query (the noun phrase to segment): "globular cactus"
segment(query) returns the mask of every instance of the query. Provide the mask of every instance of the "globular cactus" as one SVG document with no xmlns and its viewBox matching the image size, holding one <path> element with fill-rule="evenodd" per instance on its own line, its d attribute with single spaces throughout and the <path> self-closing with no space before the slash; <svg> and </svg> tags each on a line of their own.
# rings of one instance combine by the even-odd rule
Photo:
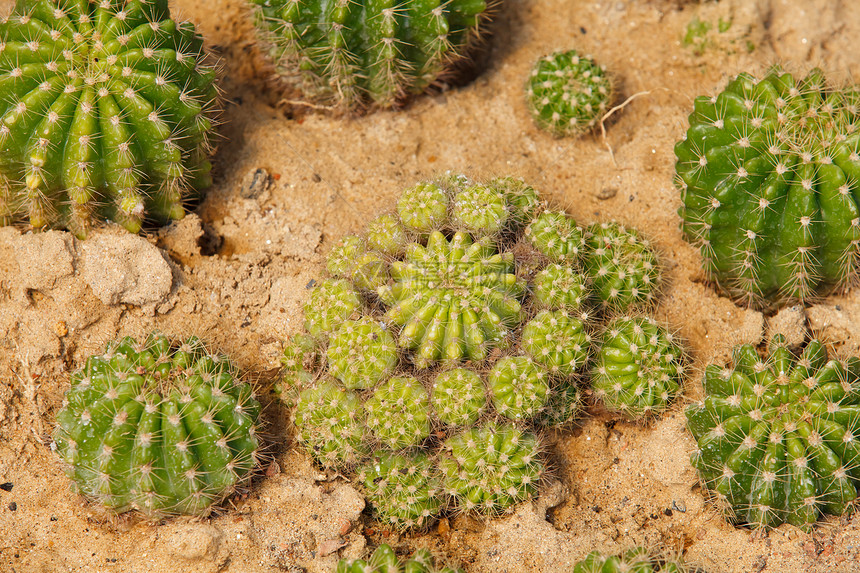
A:
<svg viewBox="0 0 860 573">
<path fill-rule="evenodd" d="M 340 278 L 351 279 L 355 287 L 364 291 L 372 291 L 386 283 L 388 279 L 388 265 L 383 254 L 372 250 L 368 250 L 368 246 L 362 238 L 353 235 L 342 238 L 330 252 L 327 258 L 327 269 L 333 275 Z"/>
<path fill-rule="evenodd" d="M 295 408 L 294 419 L 298 432 L 298 440 L 323 467 L 330 468 L 348 467 L 357 464 L 368 451 L 365 442 L 365 414 L 361 399 L 354 391 L 346 390 L 331 378 L 324 378 L 314 382 L 300 391 Z"/>
<path fill-rule="evenodd" d="M 433 230 L 438 230 L 446 223 L 448 216 L 449 194 L 435 182 L 422 182 L 403 191 L 397 202 L 397 211 L 403 225 L 409 230 L 421 233 L 428 233 Z"/>
<path fill-rule="evenodd" d="M 637 547 L 616 555 L 605 555 L 598 551 L 594 551 L 588 554 L 585 559 L 575 564 L 572 573 L 691 573 L 696 570 L 686 565 L 681 557 L 665 557 L 649 551 L 643 547 Z"/>
<path fill-rule="evenodd" d="M 691 460 L 707 490 L 722 503 L 737 522 L 755 527 L 774 528 L 785 521 L 808 531 L 821 514 L 842 515 L 854 505 L 860 480 L 860 359 L 852 358 L 846 361 L 829 360 L 826 348 L 817 339 L 808 343 L 799 357 L 793 356 L 781 334 L 770 341 L 769 355 L 764 359 L 748 344 L 735 347 L 731 367 L 707 366 L 704 378 L 705 400 L 686 408 L 688 427 L 699 444 Z"/>
<path fill-rule="evenodd" d="M 451 203 L 451 219 L 454 226 L 469 233 L 474 237 L 496 234 L 502 230 L 507 222 L 509 213 L 509 207 L 505 195 L 494 188 L 481 184 L 474 184 L 466 186 L 453 197 Z"/>
<path fill-rule="evenodd" d="M 683 348 L 669 331 L 648 317 L 619 317 L 610 322 L 602 336 L 593 371 L 591 385 L 595 394 L 609 410 L 621 412 L 634 419 L 639 419 L 659 414 L 666 410 L 680 389 L 684 379 L 686 357 Z"/>
<path fill-rule="evenodd" d="M 304 326 L 308 333 L 315 338 L 329 337 L 340 325 L 344 321 L 348 319 L 361 308 L 361 299 L 348 280 L 325 279 L 312 290 L 309 298 L 304 307 Z"/>
<path fill-rule="evenodd" d="M 367 426 L 371 436 L 383 446 L 390 449 L 396 450 L 419 445 L 430 433 L 430 409 L 428 392 L 415 378 L 396 376 L 379 385 L 365 405 Z"/>
<path fill-rule="evenodd" d="M 508 206 L 508 227 L 512 227 L 514 231 L 518 231 L 538 215 L 543 205 L 537 191 L 522 180 L 511 177 L 498 177 L 488 181 L 487 186 L 503 195 Z"/>
<path fill-rule="evenodd" d="M 537 437 L 509 425 L 488 424 L 484 426 L 468 430 L 447 439 L 442 448 L 443 454 L 438 463 L 441 470 L 445 489 L 452 497 L 456 506 L 462 510 L 479 512 L 488 515 L 499 515 L 513 505 L 536 495 L 541 477 L 544 471 Z"/>
<path fill-rule="evenodd" d="M 611 79 L 607 75 L 603 67 L 597 65 L 591 58 L 581 56 L 574 50 L 552 53 L 540 59 L 532 70 L 526 86 L 527 103 L 532 116 L 538 126 L 558 136 L 577 136 L 594 128 L 606 113 L 612 101 L 613 91 Z"/>
<path fill-rule="evenodd" d="M 410 93 L 420 93 L 435 81 L 449 66 L 451 61 L 460 57 L 476 37 L 479 25 L 488 18 L 486 0 L 471 0 L 407 2 L 403 0 L 338 0 L 328 5 L 297 2 L 293 0 L 251 0 L 257 7 L 257 27 L 280 74 L 290 87 L 299 89 L 312 102 L 354 110 L 369 103 L 381 107 L 392 107 Z"/>
<path fill-rule="evenodd" d="M 136 233 L 146 219 L 162 223 L 184 217 L 183 202 L 210 184 L 209 139 L 218 102 L 214 69 L 206 65 L 203 43 L 191 22 L 176 23 L 170 16 L 167 0 L 76 2 L 68 0 L 19 0 L 11 15 L 0 23 L 0 226 L 27 220 L 33 228 L 62 227 L 83 238 L 97 220 L 111 220 Z"/>
<path fill-rule="evenodd" d="M 488 382 L 493 405 L 497 412 L 508 418 L 516 421 L 530 419 L 536 416 L 545 406 L 550 393 L 550 386 L 547 373 L 526 356 L 503 357 L 496 363 L 488 375 Z"/>
<path fill-rule="evenodd" d="M 616 223 L 600 223 L 589 227 L 586 234 L 588 252 L 584 260 L 584 266 L 591 281 L 592 291 L 599 300 L 604 308 L 612 312 L 623 313 L 651 306 L 656 299 L 660 284 L 661 275 L 656 254 L 646 239 L 642 238 L 636 229 L 629 229 Z"/>
<path fill-rule="evenodd" d="M 142 344 L 128 337 L 108 346 L 106 354 L 89 357 L 84 368 L 74 373 L 61 410 L 57 413 L 54 445 L 81 494 L 119 512 L 135 508 L 151 518 L 174 514 L 206 515 L 218 503 L 248 481 L 257 464 L 260 443 L 257 433 L 260 408 L 250 385 L 240 381 L 226 357 L 207 353 L 198 339 L 193 338 L 176 347 L 162 335 L 151 335 Z"/>
<path fill-rule="evenodd" d="M 376 549 L 368 560 L 358 559 L 341 559 L 337 566 L 336 573 L 463 573 L 463 570 L 446 567 L 437 567 L 430 553 L 425 549 L 416 550 L 407 560 L 400 560 L 390 546 L 383 544 Z"/>
<path fill-rule="evenodd" d="M 571 313 L 582 313 L 588 294 L 584 277 L 572 267 L 555 263 L 550 263 L 535 276 L 532 287 L 533 295 L 535 301 L 539 307 L 554 310 L 565 310 Z"/>
<path fill-rule="evenodd" d="M 329 373 L 337 378 L 349 389 L 364 389 L 372 387 L 392 372 L 398 361 L 397 349 L 392 335 L 369 317 L 363 317 L 357 320 L 345 320 L 331 338 L 327 351 Z"/>
<path fill-rule="evenodd" d="M 535 421 L 542 427 L 560 430 L 571 426 L 583 409 L 583 400 L 582 393 L 578 385 L 573 381 L 562 381 L 556 383 L 546 405 Z"/>
<path fill-rule="evenodd" d="M 405 230 L 396 216 L 391 214 L 383 214 L 378 217 L 369 223 L 367 229 L 367 244 L 368 248 L 388 256 L 397 256 L 401 255 L 407 243 L 407 236 Z"/>
<path fill-rule="evenodd" d="M 390 307 L 385 316 L 386 320 L 401 326 L 398 343 L 401 347 L 415 350 L 414 363 L 418 368 L 425 368 L 440 360 L 454 361 L 463 359 L 484 360 L 490 347 L 503 345 L 509 337 L 509 329 L 516 327 L 521 319 L 521 305 L 518 299 L 524 293 L 524 285 L 515 273 L 514 256 L 509 252 L 499 253 L 487 237 L 474 243 L 468 234 L 460 232 L 454 234 L 450 241 L 439 231 L 433 231 L 428 237 L 426 247 L 416 243 L 408 245 L 405 260 L 392 263 L 390 272 L 394 283 L 378 288 L 379 298 Z"/>
<path fill-rule="evenodd" d="M 291 337 L 285 342 L 281 362 L 283 366 L 283 378 L 274 388 L 275 393 L 279 396 L 286 406 L 291 408 L 296 405 L 299 392 L 313 382 L 318 360 L 317 341 L 312 337 L 305 334 L 298 334 Z"/>
<path fill-rule="evenodd" d="M 584 230 L 576 224 L 574 220 L 562 212 L 544 211 L 529 224 L 525 231 L 525 235 L 537 250 L 554 262 L 566 264 L 577 264 L 584 251 L 585 243 Z"/>
<path fill-rule="evenodd" d="M 431 390 L 431 401 L 436 417 L 447 425 L 468 427 L 474 424 L 487 407 L 487 398 L 483 383 L 479 375 L 473 371 L 463 368 L 456 368 L 439 373 L 434 381 Z"/>
<path fill-rule="evenodd" d="M 379 453 L 375 458 L 359 469 L 358 480 L 362 485 L 368 500 L 380 521 L 398 530 L 422 528 L 428 526 L 437 517 L 443 507 L 444 493 L 439 472 L 425 453 L 401 454 Z"/>
<path fill-rule="evenodd" d="M 588 358 L 591 342 L 591 337 L 583 320 L 572 316 L 564 310 L 552 311 L 540 311 L 522 330 L 521 349 L 536 362 L 552 374 L 564 377 L 572 376 L 577 370 L 584 366 Z"/>
<path fill-rule="evenodd" d="M 675 145 L 677 181 L 684 202 L 679 211 L 685 238 L 700 249 L 705 271 L 721 290 L 740 303 L 770 311 L 786 304 L 806 301 L 853 282 L 857 278 L 860 247 L 860 133 L 856 129 L 859 101 L 856 90 L 830 87 L 818 68 L 799 81 L 776 68 L 759 80 L 744 72 L 733 79 L 719 96 L 696 98 L 686 138 Z"/>
</svg>

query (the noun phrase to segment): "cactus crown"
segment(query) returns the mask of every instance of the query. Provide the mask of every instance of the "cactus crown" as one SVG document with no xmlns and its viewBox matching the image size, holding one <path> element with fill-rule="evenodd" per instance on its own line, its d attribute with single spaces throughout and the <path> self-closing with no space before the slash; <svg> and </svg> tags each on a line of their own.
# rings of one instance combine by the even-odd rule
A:
<svg viewBox="0 0 860 573">
<path fill-rule="evenodd" d="M 573 573 L 690 573 L 695 570 L 684 563 L 680 557 L 671 557 L 665 558 L 654 552 L 650 551 L 643 547 L 637 547 L 616 555 L 605 555 L 597 551 L 589 553 L 586 558 L 576 564 L 573 569 Z"/>
<path fill-rule="evenodd" d="M 675 145 L 677 181 L 684 200 L 680 212 L 684 237 L 700 249 L 705 270 L 721 289 L 737 301 L 763 310 L 774 310 L 783 305 L 806 300 L 852 282 L 857 276 L 860 253 L 860 134 L 857 128 L 860 97 L 855 89 L 837 89 L 828 85 L 821 70 L 814 69 L 800 81 L 776 68 L 759 80 L 745 73 L 734 78 L 719 96 L 696 98 L 686 139 Z"/>
<path fill-rule="evenodd" d="M 389 545 L 383 544 L 376 549 L 368 560 L 356 559 L 341 559 L 337 566 L 336 573 L 463 573 L 462 570 L 445 567 L 437 567 L 431 554 L 425 549 L 416 550 L 409 558 L 404 560 L 397 557 L 393 549 Z"/>
<path fill-rule="evenodd" d="M 827 349 L 817 340 L 810 341 L 797 358 L 788 350 L 783 336 L 777 335 L 771 340 L 768 357 L 762 358 L 750 344 L 735 347 L 732 366 L 725 368 L 713 364 L 706 368 L 704 379 L 706 399 L 687 408 L 688 427 L 699 444 L 691 459 L 703 483 L 737 522 L 755 527 L 775 527 L 786 521 L 807 530 L 824 513 L 840 515 L 848 510 L 857 496 L 860 482 L 860 440 L 860 359 L 852 358 L 847 361 L 828 360 Z"/>
<path fill-rule="evenodd" d="M 0 24 L 0 212 L 0 224 L 11 224 L 28 217 L 31 227 L 62 226 L 83 237 L 96 220 L 109 219 L 136 233 L 146 218 L 162 223 L 184 216 L 183 204 L 190 192 L 210 186 L 209 139 L 217 103 L 214 69 L 206 65 L 202 39 L 189 22 L 177 23 L 171 19 L 166 0 L 145 0 L 86 2 L 67 0 L 20 1 L 11 15 Z"/>
<path fill-rule="evenodd" d="M 152 335 L 143 344 L 127 337 L 109 346 L 105 355 L 89 357 L 85 367 L 72 375 L 72 385 L 57 416 L 57 427 L 54 437 L 57 452 L 68 465 L 68 473 L 83 495 L 119 512 L 136 509 L 153 518 L 176 513 L 203 515 L 247 480 L 256 464 L 260 444 L 256 434 L 260 407 L 249 385 L 238 380 L 234 369 L 225 357 L 207 353 L 198 339 L 193 338 L 176 348 L 162 335 Z"/>
</svg>

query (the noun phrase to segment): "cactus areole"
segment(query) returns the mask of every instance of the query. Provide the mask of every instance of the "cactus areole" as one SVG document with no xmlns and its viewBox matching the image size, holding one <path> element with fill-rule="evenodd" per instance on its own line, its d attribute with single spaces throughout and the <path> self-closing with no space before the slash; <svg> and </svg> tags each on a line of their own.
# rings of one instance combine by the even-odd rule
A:
<svg viewBox="0 0 860 573">
<path fill-rule="evenodd" d="M 815 69 L 800 81 L 776 68 L 760 80 L 745 73 L 732 80 L 719 96 L 696 98 L 686 138 L 675 146 L 677 179 L 684 200 L 679 212 L 685 237 L 700 249 L 705 270 L 721 289 L 738 302 L 765 310 L 774 310 L 783 305 L 807 300 L 856 280 L 860 253 L 860 133 L 857 129 L 860 94 L 854 89 L 836 89 L 827 85 L 822 71 Z"/>
<path fill-rule="evenodd" d="M 28 221 L 33 228 L 64 227 L 83 238 L 96 220 L 111 220 L 136 233 L 146 219 L 161 223 L 184 217 L 183 203 L 192 191 L 210 186 L 209 137 L 217 98 L 214 70 L 204 64 L 203 42 L 192 24 L 172 21 L 166 0 L 19 0 L 12 14 L 0 23 L 0 225 Z"/>
</svg>

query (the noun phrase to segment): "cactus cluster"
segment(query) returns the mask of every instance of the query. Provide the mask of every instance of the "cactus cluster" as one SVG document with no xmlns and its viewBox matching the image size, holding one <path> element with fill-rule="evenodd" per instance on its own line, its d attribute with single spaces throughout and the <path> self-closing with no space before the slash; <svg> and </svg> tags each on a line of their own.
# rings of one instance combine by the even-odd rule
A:
<svg viewBox="0 0 860 573">
<path fill-rule="evenodd" d="M 293 0 L 250 0 L 256 7 L 256 25 L 281 78 L 293 89 L 298 89 L 311 102 L 354 110 L 369 104 L 380 107 L 390 107 L 400 102 L 409 94 L 422 92 L 442 75 L 453 61 L 462 56 L 477 36 L 480 24 L 487 19 L 487 3 L 483 0 L 468 0 L 407 2 L 402 0 L 337 0 L 329 4 L 297 2 Z"/>
<path fill-rule="evenodd" d="M 860 478 L 860 358 L 843 361 L 828 359 L 827 348 L 817 340 L 810 341 L 799 356 L 792 355 L 782 335 L 775 335 L 770 342 L 769 354 L 762 358 L 749 343 L 734 348 L 732 365 L 728 369 L 712 364 L 706 368 L 704 377 L 705 399 L 689 406 L 686 412 L 688 427 L 699 445 L 691 460 L 703 484 L 736 522 L 756 528 L 771 528 L 787 522 L 808 531 L 821 514 L 841 515 L 850 509 L 858 495 Z"/>
<path fill-rule="evenodd" d="M 526 85 L 527 104 L 533 119 L 540 128 L 547 130 L 558 136 L 577 136 L 594 128 L 606 113 L 612 101 L 613 91 L 612 83 L 602 66 L 597 65 L 591 58 L 579 55 L 575 50 L 552 53 L 539 59 L 533 68 Z"/>
<path fill-rule="evenodd" d="M 438 567 L 429 551 L 422 549 L 415 551 L 407 560 L 400 559 L 389 545 L 381 544 L 373 553 L 369 559 L 343 559 L 338 562 L 336 573 L 463 573 L 461 569 L 455 569 L 448 567 Z"/>
<path fill-rule="evenodd" d="M 664 557 L 643 547 L 637 547 L 616 555 L 606 555 L 596 551 L 589 553 L 586 558 L 575 564 L 572 573 L 687 573 L 695 570 L 684 563 L 680 557 Z"/>
<path fill-rule="evenodd" d="M 89 357 L 84 368 L 74 373 L 57 420 L 54 441 L 56 451 L 67 465 L 67 471 L 82 495 L 118 512 L 136 509 L 152 519 L 172 514 L 203 515 L 248 480 L 256 465 L 260 444 L 257 434 L 260 407 L 251 387 L 237 378 L 236 370 L 225 357 L 208 353 L 198 339 L 193 338 L 176 347 L 163 335 L 152 335 L 140 343 L 129 337 L 109 345 L 105 354 Z"/>
<path fill-rule="evenodd" d="M 206 65 L 202 39 L 191 23 L 171 20 L 167 0 L 76 2 L 69 0 L 18 1 L 12 14 L 0 23 L 0 226 L 27 220 L 33 228 L 62 227 L 83 238 L 97 220 L 111 220 L 136 233 L 146 219 L 162 223 L 184 217 L 183 203 L 195 192 L 210 185 L 210 133 L 217 107 L 214 69 Z"/>
<path fill-rule="evenodd" d="M 705 270 L 720 289 L 738 302 L 764 310 L 774 310 L 783 305 L 806 301 L 853 282 L 857 278 L 860 251 L 860 134 L 857 130 L 859 96 L 854 88 L 840 89 L 830 86 L 817 68 L 800 80 L 775 68 L 760 80 L 744 72 L 731 80 L 725 90 L 715 97 L 696 97 L 686 138 L 675 145 L 677 181 L 684 201 L 680 211 L 685 238 L 700 249 Z"/>
</svg>

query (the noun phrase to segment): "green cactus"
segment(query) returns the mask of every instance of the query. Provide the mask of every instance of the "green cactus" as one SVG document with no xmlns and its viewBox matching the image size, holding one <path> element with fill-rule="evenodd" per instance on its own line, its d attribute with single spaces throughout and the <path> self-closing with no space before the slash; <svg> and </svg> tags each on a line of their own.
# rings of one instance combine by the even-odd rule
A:
<svg viewBox="0 0 860 573">
<path fill-rule="evenodd" d="M 163 223 L 184 217 L 183 201 L 210 185 L 209 134 L 218 108 L 214 69 L 206 65 L 202 39 L 191 23 L 172 21 L 166 0 L 103 1 L 99 3 L 67 0 L 19 0 L 11 15 L 0 23 L 0 226 L 28 219 L 32 228 L 63 227 L 84 238 L 96 220 L 113 220 L 132 232 L 138 232 L 145 219 Z"/>
<path fill-rule="evenodd" d="M 503 229 L 508 219 L 509 209 L 505 194 L 491 187 L 481 184 L 472 184 L 467 186 L 455 194 L 451 202 L 451 219 L 454 226 L 475 236 L 483 236 L 496 234 Z"/>
<path fill-rule="evenodd" d="M 386 283 L 388 279 L 388 265 L 383 254 L 367 249 L 368 246 L 361 237 L 352 235 L 344 237 L 332 248 L 327 258 L 327 270 L 336 277 L 351 279 L 356 288 L 366 291 L 372 291 Z"/>
<path fill-rule="evenodd" d="M 368 451 L 364 443 L 365 431 L 365 414 L 360 398 L 355 392 L 343 388 L 335 381 L 330 378 L 325 378 L 306 387 L 300 392 L 295 409 L 294 420 L 297 430 L 297 439 L 322 466 L 328 468 L 340 468 L 357 464 Z"/>
<path fill-rule="evenodd" d="M 706 272 L 721 290 L 740 303 L 770 311 L 786 304 L 805 301 L 856 281 L 860 254 L 860 133 L 855 129 L 858 119 L 858 93 L 853 89 L 841 90 L 827 86 L 823 73 L 816 68 L 800 81 L 776 68 L 759 80 L 746 73 L 738 75 L 718 97 L 696 97 L 686 138 L 675 145 L 677 181 L 684 202 L 679 211 L 685 238 L 700 249 Z"/>
<path fill-rule="evenodd" d="M 618 555 L 604 555 L 598 551 L 594 551 L 588 554 L 585 559 L 575 564 L 572 573 L 692 573 L 695 569 L 688 567 L 681 558 L 673 557 L 664 557 L 654 554 L 643 547 L 636 547 Z"/>
<path fill-rule="evenodd" d="M 368 501 L 381 521 L 399 530 L 424 528 L 437 518 L 443 507 L 444 493 L 438 470 L 426 455 L 422 453 L 399 455 L 388 453 L 380 453 L 372 461 L 360 468 L 358 478 L 363 487 Z"/>
<path fill-rule="evenodd" d="M 525 231 L 525 235 L 536 249 L 555 263 L 574 264 L 578 263 L 584 251 L 585 243 L 585 238 L 583 229 L 577 226 L 576 222 L 562 212 L 545 211 L 532 221 Z"/>
<path fill-rule="evenodd" d="M 251 0 L 257 7 L 257 27 L 280 74 L 290 87 L 297 88 L 311 101 L 353 110 L 369 102 L 380 107 L 392 107 L 410 93 L 421 93 L 449 67 L 451 61 L 461 57 L 476 36 L 480 24 L 488 18 L 486 0 L 470 0 L 409 2 L 402 0 L 339 0 L 330 4 L 302 3 L 289 0 Z"/>
<path fill-rule="evenodd" d="M 385 447 L 395 450 L 419 445 L 430 433 L 430 425 L 429 416 L 430 412 L 428 392 L 414 377 L 394 377 L 378 387 L 372 396 L 365 404 L 367 426 L 372 437 Z"/>
<path fill-rule="evenodd" d="M 397 204 L 397 209 L 401 222 L 407 229 L 422 233 L 428 233 L 433 230 L 439 229 L 447 220 L 449 197 L 447 192 L 434 182 L 422 182 L 404 191 L 399 198 Z"/>
<path fill-rule="evenodd" d="M 508 207 L 508 226 L 513 228 L 517 232 L 538 215 L 542 205 L 539 195 L 536 190 L 521 180 L 510 177 L 499 177 L 488 181 L 487 186 L 503 194 Z"/>
<path fill-rule="evenodd" d="M 515 273 L 514 257 L 511 252 L 499 253 L 488 237 L 474 243 L 467 233 L 456 232 L 449 242 L 439 230 L 429 234 L 426 247 L 414 242 L 408 246 L 405 261 L 395 261 L 390 268 L 394 284 L 381 287 L 377 291 L 381 300 L 390 307 L 385 316 L 386 320 L 402 326 L 398 341 L 401 347 L 416 350 L 413 361 L 418 368 L 425 368 L 439 360 L 484 360 L 490 347 L 503 345 L 509 337 L 509 329 L 517 326 L 521 319 L 521 306 L 518 299 L 524 292 L 524 286 Z"/>
<path fill-rule="evenodd" d="M 361 309 L 361 300 L 348 280 L 325 279 L 312 290 L 308 300 L 304 306 L 304 324 L 307 331 L 312 337 L 317 338 L 327 337 L 337 329 L 341 323 Z"/>
<path fill-rule="evenodd" d="M 463 368 L 456 368 L 442 372 L 438 375 L 433 383 L 431 391 L 431 402 L 437 418 L 447 425 L 467 427 L 473 425 L 485 410 L 487 405 L 487 398 L 485 389 L 480 377 L 473 371 Z"/>
<path fill-rule="evenodd" d="M 443 454 L 438 464 L 443 476 L 445 490 L 453 497 L 455 505 L 462 510 L 473 511 L 489 515 L 501 514 L 514 504 L 536 495 L 544 469 L 540 459 L 540 449 L 536 436 L 521 431 L 510 425 L 489 424 L 482 427 L 470 429 L 449 438 L 443 444 Z"/>
<path fill-rule="evenodd" d="M 406 561 L 400 560 L 390 546 L 384 544 L 377 547 L 368 561 L 360 559 L 353 560 L 347 559 L 340 560 L 335 573 L 463 573 L 463 570 L 446 567 L 437 567 L 430 553 L 425 549 L 416 550 Z"/>
<path fill-rule="evenodd" d="M 260 410 L 251 386 L 238 380 L 235 369 L 224 356 L 209 354 L 198 339 L 192 338 L 177 347 L 162 335 L 151 335 L 142 344 L 126 337 L 108 347 L 105 355 L 89 357 L 84 368 L 74 373 L 61 409 L 57 414 L 54 442 L 57 453 L 68 464 L 67 472 L 82 494 L 118 512 L 136 509 L 151 518 L 174 514 L 203 515 L 248 480 L 256 465 L 260 444 L 256 435 Z"/>
<path fill-rule="evenodd" d="M 586 325 L 582 320 L 572 317 L 565 310 L 549 311 L 544 310 L 540 312 L 523 328 L 521 346 L 524 352 L 530 356 L 535 362 L 548 370 L 551 374 L 567 377 L 571 376 L 587 362 L 592 337 L 586 330 Z"/>
<path fill-rule="evenodd" d="M 488 383 L 494 407 L 499 413 L 508 418 L 515 421 L 533 419 L 545 407 L 550 391 L 547 373 L 528 358 L 524 356 L 509 357 L 503 358 L 496 363 L 488 375 Z"/>
<path fill-rule="evenodd" d="M 581 313 L 588 294 L 583 276 L 574 269 L 568 266 L 555 263 L 550 263 L 535 276 L 532 290 L 534 299 L 539 307 L 552 310 L 566 310 L 571 313 Z"/>
<path fill-rule="evenodd" d="M 283 379 L 274 387 L 274 391 L 288 407 L 293 407 L 297 403 L 299 392 L 312 383 L 318 360 L 316 341 L 313 337 L 303 334 L 291 336 L 285 343 L 281 361 L 284 373 Z"/>
<path fill-rule="evenodd" d="M 639 308 L 646 308 L 654 303 L 659 289 L 661 277 L 656 254 L 647 240 L 642 238 L 635 229 L 629 229 L 616 223 L 602 223 L 590 226 L 586 235 L 588 252 L 585 258 L 585 268 L 591 281 L 593 291 L 600 300 L 603 307 L 610 311 L 624 313 Z"/>
<path fill-rule="evenodd" d="M 341 238 L 330 251 L 326 260 L 326 267 L 329 273 L 337 278 L 351 279 L 355 264 L 356 259 L 367 250 L 361 237 L 354 235 L 348 235 Z"/>
<path fill-rule="evenodd" d="M 398 361 L 397 349 L 392 335 L 369 317 L 363 317 L 358 320 L 345 320 L 331 338 L 327 351 L 329 373 L 340 380 L 348 389 L 365 389 L 370 388 L 391 374 Z"/>
<path fill-rule="evenodd" d="M 773 528 L 787 522 L 808 531 L 821 514 L 841 515 L 852 508 L 860 483 L 860 359 L 852 358 L 847 361 L 828 360 L 827 349 L 817 339 L 808 343 L 799 357 L 793 356 L 781 334 L 771 339 L 769 355 L 763 360 L 750 344 L 735 347 L 732 364 L 728 369 L 713 365 L 706 367 L 704 379 L 706 397 L 703 402 L 691 405 L 686 412 L 689 429 L 698 443 L 692 462 L 707 490 L 726 506 L 735 521 L 755 527 Z"/>
<path fill-rule="evenodd" d="M 568 427 L 577 419 L 583 408 L 582 392 L 575 382 L 569 381 L 556 382 L 545 407 L 536 419 L 537 424 L 542 427 L 560 430 Z"/>
<path fill-rule="evenodd" d="M 613 93 L 612 83 L 603 67 L 597 65 L 591 58 L 581 56 L 574 50 L 557 52 L 539 59 L 532 70 L 526 86 L 527 103 L 532 116 L 538 126 L 558 136 L 577 136 L 594 128 L 606 113 L 612 101 Z"/>
<path fill-rule="evenodd" d="M 620 317 L 611 321 L 603 334 L 592 375 L 591 387 L 596 395 L 610 411 L 622 412 L 634 420 L 663 413 L 680 389 L 684 378 L 686 358 L 683 348 L 672 334 L 649 317 Z"/>
<path fill-rule="evenodd" d="M 407 238 L 406 233 L 399 220 L 395 215 L 389 214 L 383 214 L 369 223 L 367 229 L 367 245 L 371 249 L 388 256 L 397 256 L 401 255 L 407 243 Z"/>
</svg>

